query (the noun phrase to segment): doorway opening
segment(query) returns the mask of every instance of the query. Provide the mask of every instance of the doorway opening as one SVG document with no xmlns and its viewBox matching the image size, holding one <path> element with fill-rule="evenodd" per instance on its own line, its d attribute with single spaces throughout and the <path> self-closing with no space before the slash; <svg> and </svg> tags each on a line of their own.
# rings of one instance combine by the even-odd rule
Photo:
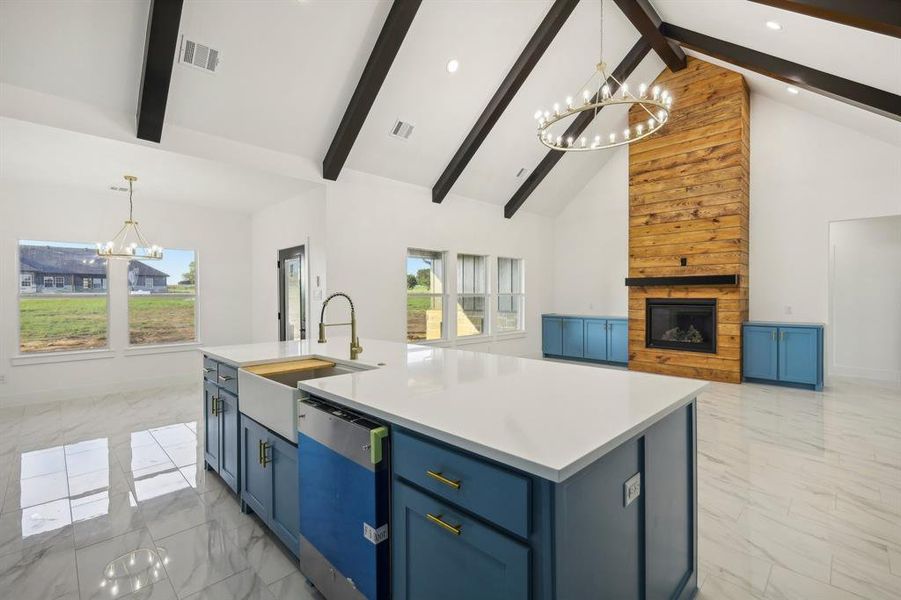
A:
<svg viewBox="0 0 901 600">
<path fill-rule="evenodd" d="M 284 341 L 298 341 L 307 339 L 306 308 L 306 270 L 305 247 L 302 245 L 278 251 L 278 262 L 279 310 L 278 314 L 279 326 L 279 340 Z"/>
</svg>

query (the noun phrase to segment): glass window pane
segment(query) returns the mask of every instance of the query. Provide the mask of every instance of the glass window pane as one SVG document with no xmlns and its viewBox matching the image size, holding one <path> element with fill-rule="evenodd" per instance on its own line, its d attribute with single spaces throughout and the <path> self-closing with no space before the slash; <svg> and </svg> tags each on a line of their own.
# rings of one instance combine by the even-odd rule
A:
<svg viewBox="0 0 901 600">
<path fill-rule="evenodd" d="M 127 280 L 129 296 L 128 304 L 129 316 L 129 342 L 133 345 L 142 345 L 187 342 L 196 341 L 196 293 L 197 277 L 196 258 L 194 250 L 163 249 L 163 260 L 129 260 Z"/>
<path fill-rule="evenodd" d="M 441 296 L 436 296 L 409 294 L 407 298 L 407 341 L 412 342 L 434 340 L 443 339 L 443 302 Z"/>
<path fill-rule="evenodd" d="M 475 335 L 479 335 L 485 332 L 486 318 L 486 304 L 484 296 L 469 296 L 459 295 L 457 301 L 457 336 L 461 337 Z"/>
<path fill-rule="evenodd" d="M 443 282 L 443 254 L 439 252 L 416 249 L 409 249 L 406 263 L 406 282 L 408 293 L 425 293 L 440 294 L 444 293 Z"/>
<path fill-rule="evenodd" d="M 20 335 L 19 352 L 24 353 L 93 349 L 107 347 L 108 331 L 108 297 L 106 291 L 107 261 L 98 257 L 94 246 L 85 244 L 45 242 L 25 240 L 19 242 L 19 313 Z M 83 282 L 101 280 L 105 285 L 86 287 Z"/>
<path fill-rule="evenodd" d="M 522 311 L 523 295 L 502 294 L 498 296 L 497 315 L 497 332 L 499 333 L 523 330 Z"/>
<path fill-rule="evenodd" d="M 457 258 L 457 290 L 459 294 L 484 294 L 486 291 L 487 277 L 486 270 L 486 257 L 474 255 L 459 254 Z"/>
</svg>

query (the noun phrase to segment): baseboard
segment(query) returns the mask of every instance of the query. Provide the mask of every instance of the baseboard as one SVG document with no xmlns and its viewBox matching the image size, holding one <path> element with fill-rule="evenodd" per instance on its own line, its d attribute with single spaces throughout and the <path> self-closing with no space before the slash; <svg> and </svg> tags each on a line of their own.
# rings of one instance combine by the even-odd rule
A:
<svg viewBox="0 0 901 600">
<path fill-rule="evenodd" d="M 856 367 L 837 365 L 831 365 L 829 371 L 829 376 L 836 376 L 849 377 L 894 383 L 901 383 L 901 371 L 881 369 L 874 369 L 863 367 Z"/>
<path fill-rule="evenodd" d="M 111 393 L 144 390 L 149 388 L 185 385 L 199 381 L 199 377 L 195 374 L 173 375 L 169 374 L 146 378 L 132 379 L 125 381 L 115 381 L 77 386 L 69 386 L 57 389 L 47 389 L 12 395 L 0 395 L 0 408 L 16 406 L 24 406 L 52 401 L 70 400 Z"/>
</svg>

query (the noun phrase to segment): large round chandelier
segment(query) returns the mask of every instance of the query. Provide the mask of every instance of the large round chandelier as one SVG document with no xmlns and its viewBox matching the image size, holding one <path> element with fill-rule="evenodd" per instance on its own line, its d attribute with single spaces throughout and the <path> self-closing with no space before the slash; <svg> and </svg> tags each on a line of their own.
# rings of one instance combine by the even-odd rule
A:
<svg viewBox="0 0 901 600">
<path fill-rule="evenodd" d="M 140 231 L 138 224 L 133 217 L 133 184 L 138 178 L 132 175 L 125 175 L 124 179 L 128 182 L 129 200 L 129 216 L 122 227 L 111 240 L 105 243 L 97 243 L 97 254 L 102 258 L 125 259 L 157 260 L 163 258 L 163 250 L 160 246 L 149 244 Z"/>
<path fill-rule="evenodd" d="M 582 152 L 606 149 L 628 144 L 649 136 L 659 130 L 669 119 L 673 98 L 669 92 L 657 85 L 650 87 L 642 82 L 634 93 L 627 83 L 619 81 L 614 75 L 606 73 L 607 66 L 603 59 L 603 22 L 604 0 L 600 2 L 600 59 L 594 72 L 581 88 L 581 94 L 576 101 L 572 96 L 566 98 L 564 104 L 554 103 L 551 110 L 537 110 L 534 116 L 538 123 L 538 138 L 541 143 L 554 150 L 572 152 Z M 639 106 L 648 117 L 622 131 L 584 131 L 574 134 L 560 123 L 580 113 L 592 112 L 591 123 L 595 123 L 595 117 L 602 108 L 615 105 Z"/>
</svg>

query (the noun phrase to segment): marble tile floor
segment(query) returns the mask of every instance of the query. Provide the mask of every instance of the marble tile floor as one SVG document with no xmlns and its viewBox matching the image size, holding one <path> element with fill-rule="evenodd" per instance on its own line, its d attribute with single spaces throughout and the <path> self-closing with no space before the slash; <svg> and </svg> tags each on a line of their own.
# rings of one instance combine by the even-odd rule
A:
<svg viewBox="0 0 901 600">
<path fill-rule="evenodd" d="M 237 500 L 215 475 L 202 470 L 200 386 L 181 386 L 0 409 L 0 597 L 19 600 L 168 599 L 263 599 L 322 600 L 297 569 L 296 563 L 255 517 L 241 514 Z M 901 599 L 901 386 L 837 379 L 821 393 L 770 386 L 713 384 L 698 401 L 700 599 Z M 133 580 L 104 577 L 112 561 L 138 556 L 140 548 L 158 551 L 159 569 L 149 558 L 136 591 Z"/>
</svg>

